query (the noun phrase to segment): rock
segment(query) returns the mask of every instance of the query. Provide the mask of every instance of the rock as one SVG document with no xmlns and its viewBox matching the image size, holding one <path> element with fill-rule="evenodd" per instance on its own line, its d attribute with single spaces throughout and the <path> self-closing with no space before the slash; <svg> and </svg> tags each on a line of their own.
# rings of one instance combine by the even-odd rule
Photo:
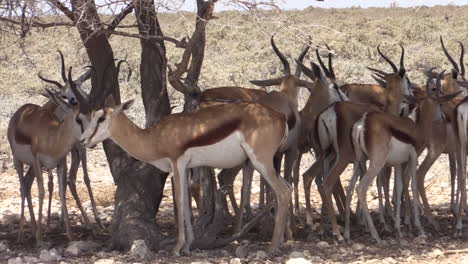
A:
<svg viewBox="0 0 468 264">
<path fill-rule="evenodd" d="M 211 262 L 203 261 L 201 262 L 190 262 L 190 264 L 211 264 Z"/>
<path fill-rule="evenodd" d="M 76 256 L 81 255 L 79 254 L 90 252 L 95 250 L 100 247 L 100 245 L 92 241 L 71 241 L 65 251 L 65 255 Z"/>
<path fill-rule="evenodd" d="M 304 258 L 304 254 L 302 252 L 294 251 L 290 253 L 289 256 L 290 259 L 295 258 Z"/>
<path fill-rule="evenodd" d="M 304 258 L 292 258 L 288 260 L 287 259 L 286 264 L 312 264 L 312 262 Z"/>
<path fill-rule="evenodd" d="M 31 256 L 26 256 L 23 258 L 23 262 L 27 264 L 29 264 L 36 263 L 40 261 L 38 258 Z"/>
<path fill-rule="evenodd" d="M 54 248 L 50 250 L 49 251 L 45 249 L 41 250 L 40 255 L 39 257 L 41 261 L 49 262 L 56 261 L 61 259 L 61 257 L 57 250 Z"/>
<path fill-rule="evenodd" d="M 113 264 L 116 262 L 112 259 L 100 259 L 96 261 L 95 260 L 94 264 Z"/>
<path fill-rule="evenodd" d="M 419 236 L 413 239 L 413 243 L 418 245 L 422 245 L 426 243 L 426 236 L 422 235 L 423 236 Z"/>
<path fill-rule="evenodd" d="M 431 257 L 439 257 L 443 255 L 443 252 L 439 249 L 437 248 L 433 250 L 430 254 Z"/>
<path fill-rule="evenodd" d="M 0 252 L 7 252 L 9 251 L 8 244 L 7 246 L 6 242 L 2 241 L 0 243 Z"/>
<path fill-rule="evenodd" d="M 328 242 L 324 241 L 320 241 L 315 245 L 320 248 L 325 248 L 329 246 Z"/>
<path fill-rule="evenodd" d="M 310 257 L 311 255 L 310 251 L 309 250 L 305 250 L 304 249 L 303 254 L 305 257 Z"/>
<path fill-rule="evenodd" d="M 235 251 L 235 256 L 238 258 L 246 258 L 248 254 L 248 250 L 247 246 L 238 246 Z"/>
<path fill-rule="evenodd" d="M 153 256 L 153 255 L 147 246 L 144 240 L 135 240 L 132 245 L 130 252 L 132 256 L 138 259 L 147 260 L 151 259 Z"/>
<path fill-rule="evenodd" d="M 24 263 L 22 259 L 19 257 L 15 257 L 17 258 L 11 258 L 8 260 L 8 264 L 22 264 Z"/>
<path fill-rule="evenodd" d="M 225 250 L 220 250 L 220 252 L 219 252 L 221 256 L 226 257 L 230 256 L 229 252 Z"/>
<path fill-rule="evenodd" d="M 388 263 L 392 264 L 398 262 L 396 260 L 391 257 L 388 257 L 382 260 L 384 263 Z"/>
<path fill-rule="evenodd" d="M 242 263 L 240 258 L 232 258 L 229 263 L 230 264 L 241 264 Z"/>
<path fill-rule="evenodd" d="M 405 247 L 409 245 L 409 242 L 407 240 L 403 239 L 400 240 L 400 244 L 401 246 L 405 246 Z"/>
<path fill-rule="evenodd" d="M 364 249 L 366 247 L 362 244 L 358 243 L 354 243 L 352 246 L 352 249 L 356 251 L 360 251 Z"/>
<path fill-rule="evenodd" d="M 67 262 L 63 261 L 62 261 L 58 264 L 69 264 Z"/>
<path fill-rule="evenodd" d="M 401 252 L 403 256 L 407 257 L 411 255 L 411 251 L 409 250 L 404 250 Z"/>
<path fill-rule="evenodd" d="M 268 257 L 267 253 L 264 251 L 260 250 L 256 252 L 255 257 L 257 259 L 264 259 Z"/>
</svg>

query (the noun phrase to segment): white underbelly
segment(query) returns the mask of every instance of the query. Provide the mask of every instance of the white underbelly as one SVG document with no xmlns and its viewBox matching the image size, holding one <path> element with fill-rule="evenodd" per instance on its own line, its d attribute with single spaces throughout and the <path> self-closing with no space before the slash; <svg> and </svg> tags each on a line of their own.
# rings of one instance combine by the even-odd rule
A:
<svg viewBox="0 0 468 264">
<path fill-rule="evenodd" d="M 14 154 L 15 158 L 27 165 L 32 166 L 34 162 L 34 158 L 32 154 L 31 145 L 26 145 L 14 143 Z M 59 161 L 51 157 L 44 154 L 39 153 L 38 156 L 41 166 L 47 169 L 53 169 L 57 167 Z"/>
<path fill-rule="evenodd" d="M 167 172 L 171 172 L 172 170 L 171 164 L 169 159 L 168 158 L 164 158 L 159 160 L 148 162 L 151 164 L 156 167 L 160 170 L 167 173 Z"/>
<path fill-rule="evenodd" d="M 12 149 L 15 159 L 16 159 L 28 165 L 32 166 L 33 162 L 34 162 L 34 158 L 32 154 L 31 145 L 25 145 L 21 144 L 13 143 Z"/>
<path fill-rule="evenodd" d="M 241 145 L 243 141 L 243 137 L 240 132 L 236 131 L 222 140 L 214 144 L 205 146 L 190 148 L 183 154 L 189 161 L 187 167 L 191 168 L 203 166 L 207 166 L 217 168 L 231 168 L 239 165 L 244 162 L 247 158 L 245 151 Z"/>
<path fill-rule="evenodd" d="M 399 165 L 408 161 L 410 158 L 411 153 L 415 151 L 413 146 L 410 144 L 405 143 L 393 137 L 392 138 L 389 147 L 389 151 L 386 164 L 389 165 Z"/>
</svg>

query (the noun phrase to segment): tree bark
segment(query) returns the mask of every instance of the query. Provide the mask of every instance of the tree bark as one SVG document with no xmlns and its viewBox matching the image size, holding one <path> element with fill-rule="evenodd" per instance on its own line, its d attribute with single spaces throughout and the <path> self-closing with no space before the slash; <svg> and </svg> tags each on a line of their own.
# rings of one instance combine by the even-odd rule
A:
<svg viewBox="0 0 468 264">
<path fill-rule="evenodd" d="M 111 245 L 114 249 L 129 250 L 134 240 L 143 239 L 151 248 L 156 248 L 160 237 L 155 221 L 155 216 L 158 210 L 162 195 L 167 174 L 162 173 L 152 166 L 133 159 L 119 147 L 108 139 L 103 144 L 114 181 L 117 186 L 115 197 L 115 206 L 111 230 L 112 234 Z M 78 10 L 86 15 L 86 20 L 77 20 L 77 26 L 91 62 L 95 69 L 96 74 L 92 77 L 92 85 L 91 96 L 93 109 L 102 108 L 107 97 L 111 95 L 116 103 L 120 103 L 120 93 L 118 81 L 118 73 L 115 66 L 113 52 L 108 40 L 108 36 L 104 33 L 96 33 L 95 29 L 104 28 L 98 15 L 93 1 L 81 0 L 75 0 L 71 2 L 76 21 Z M 159 50 L 154 44 L 145 42 L 142 47 L 141 79 L 143 100 L 147 117 L 147 126 L 151 125 L 163 116 L 168 114 L 170 110 L 165 81 L 165 75 L 166 65 L 164 44 L 159 43 Z M 138 13 L 147 15 L 144 21 L 148 21 L 153 33 L 159 28 L 154 11 L 154 6 L 150 4 L 138 9 Z"/>
<path fill-rule="evenodd" d="M 128 166 L 118 166 L 125 169 L 118 172 L 119 178 L 114 177 L 117 187 L 115 199 L 116 203 L 113 220 L 112 235 L 112 243 L 114 247 L 121 249 L 129 249 L 135 239 L 143 239 L 151 248 L 157 248 L 160 237 L 155 221 L 155 217 L 162 199 L 164 187 L 167 175 L 151 165 L 143 162 L 134 161 Z M 149 40 L 141 39 L 141 61 L 140 65 L 141 85 L 143 101 L 146 117 L 146 127 L 150 127 L 162 118 L 170 113 L 170 106 L 166 84 L 166 62 L 165 47 L 163 41 L 153 39 Z M 155 11 L 153 0 L 133 1 L 140 34 L 149 35 L 162 35 Z"/>
</svg>

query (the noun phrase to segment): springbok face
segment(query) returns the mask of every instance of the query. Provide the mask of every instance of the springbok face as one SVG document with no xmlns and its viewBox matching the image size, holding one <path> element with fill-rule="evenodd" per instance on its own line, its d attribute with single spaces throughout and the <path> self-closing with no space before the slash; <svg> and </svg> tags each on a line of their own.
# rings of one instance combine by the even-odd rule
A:
<svg viewBox="0 0 468 264">
<path fill-rule="evenodd" d="M 78 105 L 79 102 L 77 98 L 76 92 L 79 92 L 84 98 L 88 98 L 86 94 L 82 88 L 82 84 L 91 77 L 92 69 L 89 70 L 80 76 L 77 80 L 73 80 L 69 78 L 65 75 L 65 64 L 63 55 L 61 51 L 58 51 L 60 55 L 61 61 L 61 73 L 64 84 L 62 84 L 56 81 L 47 79 L 38 74 L 38 77 L 42 80 L 48 83 L 55 84 L 58 88 L 58 96 L 65 100 L 67 100 L 70 104 L 74 105 Z M 70 84 L 72 81 L 75 87 L 76 87 L 76 91 L 74 92 Z"/>
<path fill-rule="evenodd" d="M 103 108 L 103 109 L 92 112 L 90 121 L 84 132 L 81 137 L 80 142 L 83 146 L 90 148 L 94 148 L 97 144 L 111 137 L 111 130 L 113 125 L 115 125 L 115 119 L 124 111 L 128 110 L 133 104 L 134 100 L 130 100 L 126 102 L 116 106 Z"/>
</svg>

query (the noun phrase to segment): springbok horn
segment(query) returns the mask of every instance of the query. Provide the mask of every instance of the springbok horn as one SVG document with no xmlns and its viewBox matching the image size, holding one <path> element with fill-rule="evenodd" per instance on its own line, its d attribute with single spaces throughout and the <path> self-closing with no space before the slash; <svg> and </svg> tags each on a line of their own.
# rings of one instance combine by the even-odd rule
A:
<svg viewBox="0 0 468 264">
<path fill-rule="evenodd" d="M 78 90 L 75 83 L 72 78 L 72 66 L 69 67 L 68 76 L 70 87 L 78 101 L 80 106 L 80 112 L 84 114 L 86 114 L 90 112 L 89 102 L 88 104 L 88 102 Z"/>
<path fill-rule="evenodd" d="M 395 74 L 396 73 L 398 72 L 398 69 L 394 63 L 387 57 L 381 52 L 380 47 L 380 43 L 377 47 L 378 52 L 381 57 L 386 61 L 387 61 L 387 62 L 392 68 Z"/>
<path fill-rule="evenodd" d="M 333 80 L 336 80 L 336 76 L 333 69 L 332 62 L 332 53 L 330 52 L 331 50 L 329 46 L 327 44 L 326 46 L 329 52 L 328 55 L 328 68 L 331 76 Z"/>
<path fill-rule="evenodd" d="M 440 40 L 442 47 L 444 53 L 448 59 L 451 63 L 454 69 L 459 73 L 460 73 L 460 71 L 457 64 L 447 51 L 443 41 L 442 36 L 440 36 Z"/>
<path fill-rule="evenodd" d="M 67 83 L 67 79 L 65 70 L 65 66 L 64 57 L 61 51 L 59 50 L 57 50 L 59 53 L 61 60 L 61 72 L 62 78 L 65 83 Z"/>
<path fill-rule="evenodd" d="M 464 58 L 464 46 L 459 40 L 459 44 L 461 48 L 460 63 L 460 73 L 463 77 L 465 75 Z"/>
<path fill-rule="evenodd" d="M 306 46 L 303 50 L 299 56 L 297 60 L 298 61 L 302 63 L 310 47 L 311 46 L 307 45 Z M 301 74 L 302 73 L 301 68 L 298 64 L 296 67 L 296 69 L 295 76 L 299 78 Z"/>
<path fill-rule="evenodd" d="M 316 55 L 320 65 L 324 72 L 326 76 L 326 77 L 331 78 L 332 78 L 329 71 L 328 71 L 327 67 L 326 67 L 321 59 L 318 49 L 316 49 Z"/>
<path fill-rule="evenodd" d="M 275 44 L 274 39 L 274 33 L 271 38 L 271 44 L 274 51 L 281 61 L 284 67 L 284 73 L 287 74 L 291 74 L 290 66 L 289 63 L 286 58 L 279 50 Z"/>
<path fill-rule="evenodd" d="M 59 89 L 63 89 L 63 87 L 59 82 L 47 79 L 40 75 L 42 74 L 38 73 L 38 77 L 42 80 L 48 83 L 50 83 L 56 85 Z"/>
</svg>

